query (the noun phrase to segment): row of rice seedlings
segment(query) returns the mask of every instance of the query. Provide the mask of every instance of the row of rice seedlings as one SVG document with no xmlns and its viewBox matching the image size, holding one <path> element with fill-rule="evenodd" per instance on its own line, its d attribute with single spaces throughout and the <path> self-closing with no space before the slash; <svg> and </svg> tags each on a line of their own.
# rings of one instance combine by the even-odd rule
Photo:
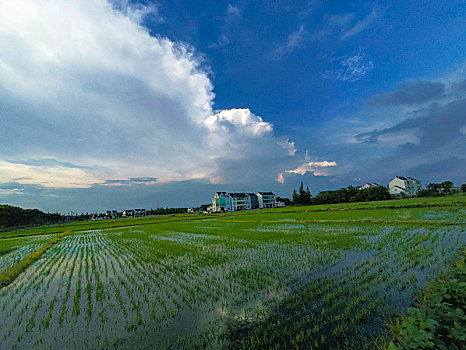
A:
<svg viewBox="0 0 466 350">
<path fill-rule="evenodd" d="M 51 280 L 54 278 L 56 273 L 58 273 L 60 264 L 62 260 L 61 258 L 53 267 L 52 264 L 57 260 L 56 255 L 58 254 L 58 250 L 57 246 L 45 253 L 41 260 L 37 264 L 41 263 L 42 269 L 36 271 L 36 275 L 31 272 L 31 268 L 20 277 L 20 279 L 25 277 L 25 280 L 27 280 L 26 286 L 23 290 L 23 294 L 19 295 L 18 300 L 21 300 L 22 305 L 27 306 L 18 314 L 23 317 L 23 311 L 30 305 L 25 296 L 27 290 L 28 291 L 28 295 L 34 295 L 39 290 L 46 291 L 50 285 Z M 28 331 L 34 325 L 35 321 L 35 317 L 31 317 L 27 323 Z M 38 313 L 41 314 L 41 312 L 38 312 L 39 308 L 37 304 L 33 309 L 34 314 Z M 47 277 L 50 277 L 47 282 L 45 286 L 39 284 Z M 46 255 L 52 253 L 50 252 L 55 251 L 55 256 L 49 257 Z M 38 281 L 36 278 L 37 275 L 41 277 Z M 19 283 L 21 286 L 24 282 L 24 281 Z M 48 301 L 44 300 L 44 305 Z M 45 292 L 43 292 L 43 296 L 45 297 Z M 53 271 L 51 276 L 50 271 Z M 30 289 L 33 288 L 32 292 Z M 33 265 L 32 271 L 34 267 Z"/>
<path fill-rule="evenodd" d="M 296 320 L 289 342 L 295 344 L 303 344 L 312 337 L 314 346 L 328 346 L 330 334 L 339 339 L 363 325 L 389 302 L 383 296 L 381 285 L 395 285 L 399 281 L 393 278 L 396 270 L 386 272 L 386 267 L 393 254 L 387 254 L 385 248 L 379 251 L 376 245 L 381 241 L 373 240 L 371 248 L 377 249 L 374 258 L 341 271 L 337 270 L 339 261 L 348 256 L 346 251 L 339 249 L 315 250 L 312 246 L 287 244 L 269 243 L 250 241 L 244 244 L 233 239 L 211 245 L 190 245 L 190 255 L 172 256 L 154 240 L 122 239 L 118 235 L 99 232 L 90 232 L 73 238 L 80 247 L 79 269 L 84 268 L 83 279 L 86 286 L 96 287 L 95 299 L 87 292 L 86 314 L 89 315 L 89 302 L 98 309 L 102 331 L 95 339 L 68 340 L 70 344 L 104 344 L 118 347 L 134 342 L 137 337 L 147 335 L 149 330 L 154 329 L 162 336 L 170 327 L 171 320 L 188 309 L 205 314 L 216 312 L 219 305 L 223 311 L 202 327 L 198 325 L 192 333 L 174 339 L 167 336 L 157 337 L 157 344 L 170 344 L 174 346 L 192 341 L 196 344 L 213 347 L 230 339 L 225 322 L 243 317 L 266 317 L 273 305 L 279 305 L 290 282 L 301 274 L 324 273 L 328 271 L 333 277 L 317 279 L 306 285 L 306 298 L 296 291 L 292 300 L 285 299 L 284 308 L 292 311 Z M 440 236 L 432 235 L 419 240 L 401 232 L 385 242 L 402 246 L 406 255 L 402 264 L 412 264 L 416 262 L 406 253 L 423 242 L 436 242 Z M 121 333 L 122 318 L 116 318 L 114 325 L 105 325 L 112 309 L 132 316 Z M 243 344 L 259 346 L 263 340 L 257 330 L 251 337 L 243 340 Z M 100 279 L 100 293 L 106 297 L 105 303 L 98 302 L 97 292 Z M 430 245 L 417 256 L 420 261 L 431 249 Z M 80 323 L 89 324 L 92 319 L 92 313 L 90 317 L 80 317 Z M 258 306 L 253 304 L 251 310 L 243 308 L 257 299 L 261 301 Z M 410 285 L 416 283 L 411 271 L 407 278 Z M 309 324 L 319 329 L 303 328 L 303 324 Z M 153 260 L 160 253 L 166 257 Z M 344 301 L 349 298 L 351 302 L 345 306 Z M 111 333 L 119 333 L 121 337 L 114 337 Z M 269 292 L 276 295 L 267 299 Z M 384 240 L 388 234 L 378 237 Z M 266 332 L 263 337 L 270 337 Z"/>
<path fill-rule="evenodd" d="M 355 273 L 351 273 L 347 276 L 351 281 L 351 286 L 350 293 L 352 302 L 349 305 L 350 309 L 346 309 L 344 313 L 337 314 L 333 319 L 338 320 L 337 324 L 331 331 L 332 336 L 345 335 L 344 339 L 350 339 L 345 334 L 354 322 L 349 322 L 343 318 L 354 313 L 356 323 L 364 323 L 379 310 L 379 306 L 387 302 L 384 296 L 379 295 L 379 289 L 375 287 L 384 281 L 379 275 L 374 272 L 379 263 L 378 259 L 371 259 L 356 266 Z M 332 317 L 333 308 L 332 305 L 338 306 L 345 303 L 348 298 L 342 298 L 341 292 L 338 293 L 328 292 L 336 287 L 332 282 L 326 287 L 317 285 L 317 289 L 311 290 L 311 295 L 314 300 L 320 296 L 322 305 L 321 315 L 326 317 L 321 320 L 312 320 L 324 328 L 326 333 L 321 335 L 329 334 L 329 329 L 325 329 L 325 326 Z M 269 341 L 271 335 L 269 331 L 262 329 L 260 323 L 255 330 L 247 339 L 242 338 L 242 345 L 246 344 L 247 348 L 252 348 L 263 347 L 264 344 L 272 345 L 276 339 L 272 337 L 273 341 Z M 288 334 L 292 334 L 292 330 L 301 329 L 294 339 L 289 339 L 288 345 L 296 345 L 311 344 L 312 342 L 303 335 L 308 335 L 309 329 L 305 330 L 298 327 L 294 322 L 291 328 L 286 330 Z M 303 301 L 299 298 L 292 298 L 285 303 L 287 310 L 297 310 L 291 319 L 300 319 L 299 305 Z M 323 341 L 318 336 L 313 340 L 314 347 L 327 347 Z M 275 328 L 280 328 L 279 324 L 271 324 Z M 340 285 L 337 290 L 342 292 L 344 289 Z M 354 307 L 361 307 L 355 314 Z M 416 282 L 415 278 L 411 278 L 411 284 Z M 417 248 L 411 246 L 408 250 Z M 309 319 L 308 313 L 304 319 Z M 364 267 L 363 272 L 358 270 Z M 343 303 L 339 303 L 338 300 L 343 300 Z M 263 338 L 258 335 L 263 333 Z M 406 242 L 412 241 L 407 238 Z"/>
<path fill-rule="evenodd" d="M 27 277 L 29 284 L 24 288 L 20 298 L 22 307 L 19 313 L 13 312 L 17 305 L 14 305 L 11 316 L 17 315 L 16 320 L 10 322 L 11 326 L 8 331 L 7 335 L 11 336 L 14 328 L 17 335 L 16 343 L 12 346 L 16 346 L 19 341 L 36 326 L 36 318 L 40 308 L 46 298 L 47 288 L 51 279 L 53 279 L 59 270 L 59 266 L 62 260 L 59 256 L 59 252 L 56 246 L 43 254 L 42 258 L 36 264 L 43 262 L 37 270 Z M 24 273 L 29 274 L 32 268 Z M 8 341 L 5 336 L 2 340 Z M 12 284 L 10 291 L 14 288 Z M 27 321 L 23 322 L 25 316 Z"/>
<path fill-rule="evenodd" d="M 44 243 L 34 243 L 23 246 L 19 247 L 10 252 L 0 256 L 0 273 L 8 269 L 20 261 L 28 255 L 38 250 Z"/>
</svg>

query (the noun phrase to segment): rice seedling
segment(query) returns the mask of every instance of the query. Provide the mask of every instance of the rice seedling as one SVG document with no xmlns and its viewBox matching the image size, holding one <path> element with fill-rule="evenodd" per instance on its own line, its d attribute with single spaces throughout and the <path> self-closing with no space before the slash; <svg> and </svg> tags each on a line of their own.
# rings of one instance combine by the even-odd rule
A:
<svg viewBox="0 0 466 350">
<path fill-rule="evenodd" d="M 273 349 L 286 348 L 341 349 L 358 347 L 365 337 L 381 335 L 387 330 L 383 319 L 391 314 L 405 312 L 426 285 L 437 276 L 466 241 L 459 205 L 441 203 L 442 212 L 435 211 L 435 206 L 424 207 L 415 202 L 406 208 L 368 207 L 342 206 L 344 210 L 332 210 L 333 206 L 245 213 L 188 220 L 176 217 L 154 223 L 148 219 L 132 221 L 136 226 L 92 230 L 90 224 L 85 229 L 60 237 L 7 286 L 0 290 L 0 309 L 6 320 L 0 331 L 0 348 L 56 347 L 75 348 L 218 348 Z"/>
</svg>

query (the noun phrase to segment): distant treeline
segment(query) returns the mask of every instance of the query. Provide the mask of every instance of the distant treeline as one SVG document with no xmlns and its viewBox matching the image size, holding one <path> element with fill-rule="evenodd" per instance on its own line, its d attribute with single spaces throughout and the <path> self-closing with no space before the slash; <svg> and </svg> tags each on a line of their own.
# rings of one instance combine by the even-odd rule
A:
<svg viewBox="0 0 466 350">
<path fill-rule="evenodd" d="M 62 215 L 58 213 L 45 213 L 37 209 L 25 209 L 18 207 L 7 205 L 0 205 L 0 231 L 3 231 L 14 228 L 19 228 L 31 226 L 36 226 L 58 224 L 89 220 L 92 218 L 99 217 L 105 218 L 105 214 L 92 214 L 88 213 L 76 215 Z M 158 208 L 146 211 L 145 215 L 158 215 L 169 214 L 186 213 L 188 208 Z M 121 217 L 121 212 L 115 217 Z"/>
<path fill-rule="evenodd" d="M 305 191 L 305 189 L 302 182 L 298 190 L 294 190 L 292 196 L 292 201 L 284 199 L 286 205 L 306 205 L 329 204 L 357 202 L 367 201 L 386 200 L 391 199 L 390 193 L 386 187 L 380 186 L 376 186 L 362 189 L 351 186 L 337 190 L 327 191 L 323 191 L 319 193 L 313 198 L 308 187 Z"/>
<path fill-rule="evenodd" d="M 342 188 L 338 190 L 330 191 L 323 191 L 316 195 L 313 199 L 313 204 L 329 204 L 338 203 L 361 202 L 368 201 L 387 200 L 392 198 L 387 187 L 382 186 L 378 186 L 370 187 L 365 189 L 361 189 L 351 186 L 346 188 Z"/>
<path fill-rule="evenodd" d="M 453 189 L 453 182 L 449 181 L 445 181 L 441 183 L 429 183 L 424 190 L 419 191 L 417 195 L 419 197 L 432 197 L 449 195 L 460 192 L 466 193 L 466 184 L 461 185 L 460 189 Z"/>
<path fill-rule="evenodd" d="M 64 221 L 65 217 L 57 213 L 45 213 L 37 209 L 24 209 L 17 207 L 6 205 L 0 205 L 0 230 L 12 227 L 17 227 L 38 225 L 53 224 L 59 223 Z"/>
<path fill-rule="evenodd" d="M 157 207 L 156 209 L 152 209 L 147 211 L 146 214 L 149 215 L 158 215 L 169 214 L 186 213 L 188 208 L 166 208 L 160 207 L 162 208 Z"/>
</svg>

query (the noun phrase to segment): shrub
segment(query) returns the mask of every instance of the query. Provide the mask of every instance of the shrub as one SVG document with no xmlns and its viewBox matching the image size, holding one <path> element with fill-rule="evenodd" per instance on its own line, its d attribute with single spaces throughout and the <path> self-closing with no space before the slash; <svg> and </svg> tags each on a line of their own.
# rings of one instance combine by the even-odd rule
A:
<svg viewBox="0 0 466 350">
<path fill-rule="evenodd" d="M 424 297 L 418 308 L 408 308 L 409 315 L 403 322 L 397 333 L 393 335 L 394 339 L 389 345 L 389 350 L 404 349 L 440 349 L 444 350 L 463 349 L 466 339 L 466 317 L 465 313 L 466 291 L 466 270 L 464 262 L 466 251 L 464 249 L 462 259 L 456 262 L 456 266 L 442 274 L 427 290 Z"/>
</svg>

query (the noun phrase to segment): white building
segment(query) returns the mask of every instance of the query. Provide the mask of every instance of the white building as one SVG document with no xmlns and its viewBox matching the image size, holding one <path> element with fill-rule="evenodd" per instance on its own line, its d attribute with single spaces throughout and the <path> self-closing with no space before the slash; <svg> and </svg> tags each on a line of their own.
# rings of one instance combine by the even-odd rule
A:
<svg viewBox="0 0 466 350">
<path fill-rule="evenodd" d="M 124 210 L 122 214 L 123 217 L 130 217 L 134 216 L 134 210 Z"/>
<path fill-rule="evenodd" d="M 118 212 L 115 210 L 106 210 L 104 214 L 106 218 L 116 218 L 118 216 Z"/>
<path fill-rule="evenodd" d="M 146 210 L 144 209 L 134 209 L 134 216 L 145 216 L 146 214 Z"/>
<path fill-rule="evenodd" d="M 390 181 L 388 185 L 389 189 L 389 193 L 393 196 L 399 196 L 403 194 L 407 196 L 413 196 L 417 194 L 421 189 L 422 191 L 422 186 L 421 181 L 413 178 L 407 177 L 395 176 L 395 178 Z"/>
<path fill-rule="evenodd" d="M 233 207 L 232 202 L 232 198 L 229 193 L 225 192 L 216 192 L 212 200 L 212 211 L 215 212 L 231 212 Z"/>
<path fill-rule="evenodd" d="M 382 186 L 376 183 L 366 183 L 366 184 L 358 188 L 362 189 L 366 189 L 368 188 Z"/>
<path fill-rule="evenodd" d="M 249 195 L 245 193 L 229 193 L 229 194 L 232 199 L 232 211 L 243 210 L 250 210 L 251 208 L 251 199 Z"/>
<path fill-rule="evenodd" d="M 247 210 L 261 208 L 273 208 L 278 206 L 279 204 L 276 200 L 276 196 L 271 192 L 260 192 L 256 194 L 252 193 L 238 193 L 216 192 L 212 200 L 212 212 L 228 212 L 242 210 Z"/>
<path fill-rule="evenodd" d="M 257 193 L 259 204 L 259 208 L 273 208 L 277 206 L 277 204 L 276 195 L 271 192 L 259 192 Z"/>
</svg>

